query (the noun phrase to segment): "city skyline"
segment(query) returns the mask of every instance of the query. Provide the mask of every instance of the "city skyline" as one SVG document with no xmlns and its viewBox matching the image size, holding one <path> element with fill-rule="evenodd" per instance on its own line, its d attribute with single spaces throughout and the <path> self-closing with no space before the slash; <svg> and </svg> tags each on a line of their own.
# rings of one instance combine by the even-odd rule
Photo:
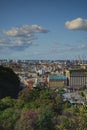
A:
<svg viewBox="0 0 87 130">
<path fill-rule="evenodd" d="M 77 59 L 80 57 L 84 57 L 84 59 L 87 59 L 86 55 L 87 49 L 87 13 L 86 15 L 87 9 L 87 1 L 85 0 L 55 0 L 4 0 L 0 0 L 0 59 L 45 59 L 55 60 L 60 59 Z"/>
</svg>

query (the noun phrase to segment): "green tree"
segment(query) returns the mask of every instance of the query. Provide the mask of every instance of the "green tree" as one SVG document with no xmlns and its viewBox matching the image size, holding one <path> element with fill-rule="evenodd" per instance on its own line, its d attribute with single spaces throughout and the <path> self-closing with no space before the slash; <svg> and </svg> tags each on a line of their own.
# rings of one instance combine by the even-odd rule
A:
<svg viewBox="0 0 87 130">
<path fill-rule="evenodd" d="M 75 129 L 79 127 L 77 121 L 78 120 L 74 117 L 68 117 L 65 115 L 62 115 L 55 117 L 55 123 L 54 121 L 55 130 L 77 130 Z"/>
<path fill-rule="evenodd" d="M 21 91 L 20 92 L 19 100 L 22 100 L 26 103 L 28 103 L 34 100 L 34 94 L 33 90 L 27 87 Z"/>
<path fill-rule="evenodd" d="M 0 111 L 4 111 L 2 110 L 9 108 L 14 107 L 14 106 L 16 102 L 16 100 L 9 97 L 4 97 L 6 98 L 0 99 Z"/>
<path fill-rule="evenodd" d="M 23 111 L 21 114 L 21 115 L 20 119 L 16 122 L 15 129 L 16 130 L 38 130 L 37 127 L 38 116 L 38 112 L 35 110 L 26 110 L 28 111 Z"/>
<path fill-rule="evenodd" d="M 17 98 L 20 88 L 19 89 L 20 82 L 18 77 L 13 71 L 13 70 L 7 67 L 0 66 L 0 98 L 5 98 L 3 97 L 9 96 L 13 98 Z"/>
<path fill-rule="evenodd" d="M 53 125 L 52 121 L 54 114 L 54 113 L 51 106 L 49 105 L 46 106 L 42 107 L 44 106 L 40 107 L 39 112 L 39 126 L 38 130 L 53 130 Z"/>
<path fill-rule="evenodd" d="M 63 106 L 63 101 L 61 96 L 59 95 L 57 95 L 54 100 L 54 107 L 53 105 L 54 110 L 56 113 L 57 114 L 62 114 Z"/>
<path fill-rule="evenodd" d="M 4 127 L 4 130 L 13 130 L 16 122 L 17 120 L 20 116 L 20 111 L 16 110 L 12 109 L 14 108 L 9 108 L 7 109 L 6 109 L 0 113 L 0 125 L 3 129 Z"/>
</svg>

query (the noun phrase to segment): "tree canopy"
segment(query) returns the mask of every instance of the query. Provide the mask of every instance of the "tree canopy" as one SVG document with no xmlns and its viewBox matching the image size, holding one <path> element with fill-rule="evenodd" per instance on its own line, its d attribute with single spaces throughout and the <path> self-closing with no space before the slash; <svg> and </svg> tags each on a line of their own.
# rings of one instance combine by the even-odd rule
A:
<svg viewBox="0 0 87 130">
<path fill-rule="evenodd" d="M 13 71 L 11 68 L 7 67 L 0 66 L 0 98 L 5 98 L 3 97 L 10 96 L 12 98 L 16 98 L 17 96 L 18 95 L 20 82 L 18 77 Z"/>
</svg>

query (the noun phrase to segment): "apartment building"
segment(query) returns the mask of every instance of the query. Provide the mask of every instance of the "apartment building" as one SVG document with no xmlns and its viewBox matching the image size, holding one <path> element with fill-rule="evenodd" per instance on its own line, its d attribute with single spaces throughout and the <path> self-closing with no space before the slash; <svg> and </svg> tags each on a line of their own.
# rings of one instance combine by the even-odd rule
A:
<svg viewBox="0 0 87 130">
<path fill-rule="evenodd" d="M 69 82 L 68 85 L 73 88 L 78 89 L 79 89 L 84 86 L 87 86 L 87 69 L 83 69 L 79 68 L 80 69 L 70 69 L 65 71 L 65 74 Z"/>
</svg>

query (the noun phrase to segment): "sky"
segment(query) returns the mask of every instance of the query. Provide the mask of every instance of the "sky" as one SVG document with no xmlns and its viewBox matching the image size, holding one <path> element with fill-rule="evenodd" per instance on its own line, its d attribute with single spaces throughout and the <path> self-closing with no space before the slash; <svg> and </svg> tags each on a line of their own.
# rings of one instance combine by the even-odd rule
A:
<svg viewBox="0 0 87 130">
<path fill-rule="evenodd" d="M 74 60 L 78 60 L 79 57 L 83 59 L 87 60 L 87 55 L 86 57 L 87 51 L 87 0 L 0 0 L 0 59 L 15 59 L 42 60 L 65 60 L 69 59 Z"/>
</svg>

